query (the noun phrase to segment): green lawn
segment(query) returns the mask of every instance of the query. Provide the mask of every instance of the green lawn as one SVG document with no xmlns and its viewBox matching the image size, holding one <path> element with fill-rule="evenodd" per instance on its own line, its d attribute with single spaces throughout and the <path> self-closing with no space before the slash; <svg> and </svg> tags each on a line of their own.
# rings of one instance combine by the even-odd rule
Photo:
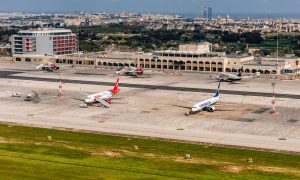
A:
<svg viewBox="0 0 300 180">
<path fill-rule="evenodd" d="M 266 39 L 262 42 L 264 43 L 258 44 L 250 44 L 249 47 L 256 48 L 272 49 L 275 50 L 277 49 L 277 41 L 273 39 Z M 296 48 L 296 44 L 294 43 L 292 43 L 292 41 L 288 39 L 280 39 L 279 42 L 279 46 L 280 50 L 282 48 L 289 48 L 294 49 Z"/>
<path fill-rule="evenodd" d="M 0 179 L 64 179 L 68 178 L 75 179 L 233 179 L 300 179 L 300 155 L 277 153 L 211 146 L 143 139 L 75 132 L 18 126 L 13 126 L 2 124 L 0 127 Z M 185 154 L 191 154 L 191 159 L 185 160 Z M 248 158 L 252 158 L 254 162 L 247 162 Z M 51 135 L 51 139 L 46 138 Z"/>
</svg>

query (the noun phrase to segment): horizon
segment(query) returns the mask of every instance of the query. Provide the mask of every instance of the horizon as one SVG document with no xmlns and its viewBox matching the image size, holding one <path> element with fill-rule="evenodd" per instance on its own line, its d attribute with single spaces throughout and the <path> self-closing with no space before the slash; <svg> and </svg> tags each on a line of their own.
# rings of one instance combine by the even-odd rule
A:
<svg viewBox="0 0 300 180">
<path fill-rule="evenodd" d="M 200 13 L 186 12 L 179 13 L 177 12 L 144 12 L 124 11 L 85 11 L 76 10 L 72 11 L 0 11 L 0 13 L 22 13 L 27 14 L 25 13 L 32 14 L 43 14 L 41 13 L 48 14 L 65 14 L 77 12 L 90 13 L 90 14 L 97 13 L 128 13 L 147 14 L 152 14 L 173 15 L 177 15 L 182 16 L 187 18 L 191 18 L 196 17 L 200 15 Z M 250 12 L 241 12 L 243 13 L 237 12 L 233 12 L 229 13 L 225 12 L 213 12 L 213 17 L 215 18 L 219 16 L 224 17 L 228 15 L 232 18 L 283 18 L 300 18 L 300 12 L 296 13 L 270 13 Z"/>
<path fill-rule="evenodd" d="M 246 14 L 269 14 L 300 14 L 298 8 L 300 5 L 300 1 L 296 0 L 287 0 L 290 2 L 283 2 L 280 0 L 254 0 L 250 1 L 242 0 L 226 0 L 222 1 L 216 0 L 157 0 L 113 0 L 109 1 L 105 0 L 88 0 L 84 1 L 76 0 L 63 0 L 59 1 L 45 0 L 11 0 L 11 1 L 3 3 L 0 8 L 0 12 L 33 12 L 37 13 L 42 12 L 50 12 L 54 13 L 59 12 L 63 13 L 76 11 L 91 12 L 124 12 L 147 13 L 181 14 L 196 14 L 200 12 L 201 7 L 206 6 L 212 7 L 213 11 L 218 14 Z"/>
</svg>

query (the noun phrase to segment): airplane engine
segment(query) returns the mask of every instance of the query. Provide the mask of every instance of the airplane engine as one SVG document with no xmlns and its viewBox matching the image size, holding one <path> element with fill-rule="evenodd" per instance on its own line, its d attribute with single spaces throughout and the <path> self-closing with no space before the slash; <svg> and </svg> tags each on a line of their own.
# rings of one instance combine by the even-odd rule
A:
<svg viewBox="0 0 300 180">
<path fill-rule="evenodd" d="M 109 104 L 111 104 L 111 99 L 107 98 L 109 99 L 106 99 L 106 102 Z"/>
<path fill-rule="evenodd" d="M 215 109 L 217 109 L 213 106 L 206 109 L 208 110 L 206 111 L 210 112 L 214 112 Z"/>
</svg>

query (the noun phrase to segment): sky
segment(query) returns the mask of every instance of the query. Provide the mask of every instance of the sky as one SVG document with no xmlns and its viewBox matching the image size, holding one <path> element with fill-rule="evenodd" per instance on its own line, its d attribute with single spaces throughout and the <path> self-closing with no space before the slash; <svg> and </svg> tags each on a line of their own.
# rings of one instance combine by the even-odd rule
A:
<svg viewBox="0 0 300 180">
<path fill-rule="evenodd" d="M 2 12 L 9 12 L 13 11 L 26 12 L 69 12 L 73 11 L 106 12 L 141 12 L 164 13 L 195 13 L 199 12 L 201 6 L 208 6 L 212 7 L 214 12 L 221 13 L 265 13 L 288 14 L 300 14 L 300 0 L 0 0 L 1 5 L 0 10 Z"/>
</svg>

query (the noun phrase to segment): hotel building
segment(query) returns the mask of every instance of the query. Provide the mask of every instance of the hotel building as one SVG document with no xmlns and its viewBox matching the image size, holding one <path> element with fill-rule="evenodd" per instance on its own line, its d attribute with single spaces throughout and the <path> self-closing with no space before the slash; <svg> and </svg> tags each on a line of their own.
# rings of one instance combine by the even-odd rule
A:
<svg viewBox="0 0 300 180">
<path fill-rule="evenodd" d="M 11 36 L 12 52 L 13 54 L 36 55 L 64 55 L 71 54 L 77 52 L 77 40 L 76 35 L 71 30 L 63 29 L 38 29 L 34 30 L 22 30 L 18 32 L 18 34 Z"/>
</svg>

